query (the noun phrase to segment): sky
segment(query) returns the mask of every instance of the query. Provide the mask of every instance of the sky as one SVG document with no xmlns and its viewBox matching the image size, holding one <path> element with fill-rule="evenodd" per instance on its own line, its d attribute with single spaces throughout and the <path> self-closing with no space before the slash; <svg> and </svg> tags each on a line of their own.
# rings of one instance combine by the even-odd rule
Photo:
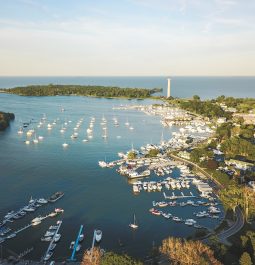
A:
<svg viewBox="0 0 255 265">
<path fill-rule="evenodd" d="M 255 76 L 255 0 L 0 0 L 0 76 L 149 76 Z"/>
</svg>

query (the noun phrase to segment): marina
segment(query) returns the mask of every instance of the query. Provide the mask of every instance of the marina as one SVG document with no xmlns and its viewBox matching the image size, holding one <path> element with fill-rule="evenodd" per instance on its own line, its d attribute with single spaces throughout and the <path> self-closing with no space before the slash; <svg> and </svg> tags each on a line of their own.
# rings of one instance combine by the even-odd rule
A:
<svg viewBox="0 0 255 265">
<path fill-rule="evenodd" d="M 1 165 L 5 173 L 1 178 L 6 184 L 0 194 L 1 206 L 0 213 L 1 221 L 8 212 L 8 220 L 2 228 L 13 229 L 1 237 L 6 237 L 26 226 L 34 219 L 35 226 L 31 226 L 12 238 L 1 243 L 4 257 L 8 255 L 7 249 L 12 249 L 19 253 L 32 246 L 35 248 L 25 256 L 31 259 L 45 256 L 44 240 L 49 244 L 53 236 L 49 233 L 45 236 L 45 231 L 53 225 L 50 217 L 42 221 L 34 218 L 48 215 L 50 211 L 54 217 L 56 208 L 64 207 L 61 241 L 56 248 L 54 241 L 48 253 L 54 252 L 49 260 L 61 261 L 70 259 L 70 244 L 78 234 L 76 230 L 82 223 L 86 228 L 86 236 L 81 249 L 91 248 L 91 242 L 95 227 L 99 227 L 104 234 L 103 243 L 105 249 L 115 251 L 124 251 L 134 256 L 145 256 L 150 251 L 153 240 L 158 245 L 164 237 L 169 235 L 186 237 L 192 235 L 200 226 L 212 229 L 219 224 L 223 211 L 221 204 L 215 207 L 220 210 L 219 218 L 203 217 L 205 210 L 207 215 L 209 205 L 193 206 L 186 203 L 191 200 L 197 205 L 199 200 L 209 204 L 211 195 L 202 194 L 201 189 L 208 189 L 203 183 L 207 183 L 211 187 L 209 182 L 199 177 L 181 162 L 172 159 L 164 155 L 167 149 L 175 150 L 185 146 L 190 134 L 194 136 L 194 142 L 203 140 L 210 132 L 179 131 L 184 125 L 163 126 L 159 115 L 150 115 L 136 109 L 116 110 L 117 106 L 130 104 L 128 100 L 119 100 L 93 99 L 93 105 L 90 99 L 79 97 L 29 98 L 33 113 L 15 104 L 16 96 L 7 95 L 15 110 L 16 105 L 18 115 L 5 141 L 1 140 L 1 146 L 7 150 L 10 143 L 13 145 L 8 167 L 4 164 Z M 19 219 L 9 217 L 14 216 L 9 209 L 20 209 L 19 204 L 36 191 L 40 191 L 40 195 L 55 194 L 53 198 L 39 197 L 37 203 L 41 207 L 27 207 L 24 216 Z M 155 157 L 145 157 L 152 149 L 157 149 L 160 154 Z M 127 159 L 127 155 L 130 150 L 137 151 L 137 158 Z M 140 227 L 134 231 L 128 224 L 134 224 L 133 214 Z M 133 105 L 149 104 L 153 101 L 145 100 L 143 101 L 134 101 Z M 200 191 L 193 179 L 201 180 Z M 155 209 L 155 216 L 148 211 L 151 207 Z M 32 120 L 24 128 L 21 124 Z M 7 195 L 15 191 L 15 198 Z M 191 225 L 190 218 L 198 222 Z M 22 96 L 19 100 L 26 102 L 26 98 Z M 128 209 L 118 211 L 128 204 Z M 80 260 L 80 255 L 75 255 L 74 259 Z M 60 190 L 66 195 L 56 194 Z M 152 206 L 153 201 L 160 204 Z M 23 133 L 18 133 L 21 126 Z M 176 205 L 168 203 L 176 201 Z M 32 237 L 29 233 L 33 229 Z M 3 234 L 7 230 L 0 230 Z M 186 221 L 180 223 L 179 219 Z M 164 202 L 169 204 L 164 207 Z M 28 145 L 23 141 L 29 141 Z"/>
</svg>

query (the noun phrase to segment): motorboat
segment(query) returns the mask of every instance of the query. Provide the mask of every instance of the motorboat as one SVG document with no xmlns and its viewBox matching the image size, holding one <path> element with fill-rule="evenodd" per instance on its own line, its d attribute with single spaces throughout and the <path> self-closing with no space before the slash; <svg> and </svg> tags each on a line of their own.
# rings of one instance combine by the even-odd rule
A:
<svg viewBox="0 0 255 265">
<path fill-rule="evenodd" d="M 48 242 L 52 240 L 52 237 L 42 237 L 41 240 L 42 241 Z"/>
<path fill-rule="evenodd" d="M 78 238 L 79 242 L 82 242 L 84 239 L 84 234 L 80 234 L 79 239 Z"/>
<path fill-rule="evenodd" d="M 55 235 L 55 232 L 47 231 L 44 236 L 45 237 L 51 237 Z"/>
<path fill-rule="evenodd" d="M 62 146 L 64 147 L 68 147 L 70 145 L 66 143 L 63 143 Z"/>
<path fill-rule="evenodd" d="M 49 202 L 46 200 L 47 199 L 41 198 L 37 200 L 38 203 L 43 204 L 45 204 Z"/>
<path fill-rule="evenodd" d="M 55 208 L 55 212 L 58 213 L 63 213 L 64 211 L 64 209 L 60 208 Z"/>
<path fill-rule="evenodd" d="M 55 193 L 49 198 L 49 200 L 47 201 L 51 202 L 55 202 L 64 196 L 64 193 L 60 191 Z"/>
<path fill-rule="evenodd" d="M 61 236 L 61 234 L 55 234 L 54 241 L 54 242 L 58 242 L 60 240 Z"/>
<path fill-rule="evenodd" d="M 48 261 L 51 257 L 53 254 L 54 253 L 50 251 L 45 255 L 44 260 L 44 261 Z"/>
<path fill-rule="evenodd" d="M 102 231 L 101 230 L 97 230 L 97 229 L 94 231 L 95 237 L 96 242 L 100 242 L 102 238 Z"/>
<path fill-rule="evenodd" d="M 14 233 L 10 234 L 10 235 L 5 238 L 7 239 L 11 239 L 15 237 L 16 237 L 16 233 Z"/>
<path fill-rule="evenodd" d="M 51 251 L 53 251 L 57 245 L 58 244 L 52 243 L 49 249 Z"/>
</svg>

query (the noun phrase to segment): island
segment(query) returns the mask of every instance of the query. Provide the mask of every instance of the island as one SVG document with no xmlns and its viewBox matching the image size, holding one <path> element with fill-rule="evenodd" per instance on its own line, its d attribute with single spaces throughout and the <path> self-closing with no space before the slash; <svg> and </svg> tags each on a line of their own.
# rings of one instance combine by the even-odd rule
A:
<svg viewBox="0 0 255 265">
<path fill-rule="evenodd" d="M 2 131 L 6 129 L 8 126 L 9 128 L 10 121 L 15 119 L 15 115 L 12 113 L 7 113 L 0 111 L 0 131 Z"/>
<path fill-rule="evenodd" d="M 1 93 L 15 94 L 23 96 L 71 96 L 69 95 L 76 96 L 100 97 L 109 98 L 149 98 L 154 94 L 162 91 L 162 88 L 147 89 L 143 88 L 123 88 L 112 86 L 102 86 L 80 85 L 66 85 L 50 84 L 48 85 L 34 85 L 4 89 L 1 89 Z"/>
</svg>

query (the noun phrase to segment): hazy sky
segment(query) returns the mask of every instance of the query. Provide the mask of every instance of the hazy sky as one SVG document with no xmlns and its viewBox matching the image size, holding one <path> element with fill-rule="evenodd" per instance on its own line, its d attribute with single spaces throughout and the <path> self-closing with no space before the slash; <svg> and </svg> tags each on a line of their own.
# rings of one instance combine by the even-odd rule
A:
<svg viewBox="0 0 255 265">
<path fill-rule="evenodd" d="M 255 75 L 255 0 L 249 0 L 85 0 L 0 0 L 0 75 L 150 75 Z"/>
</svg>

